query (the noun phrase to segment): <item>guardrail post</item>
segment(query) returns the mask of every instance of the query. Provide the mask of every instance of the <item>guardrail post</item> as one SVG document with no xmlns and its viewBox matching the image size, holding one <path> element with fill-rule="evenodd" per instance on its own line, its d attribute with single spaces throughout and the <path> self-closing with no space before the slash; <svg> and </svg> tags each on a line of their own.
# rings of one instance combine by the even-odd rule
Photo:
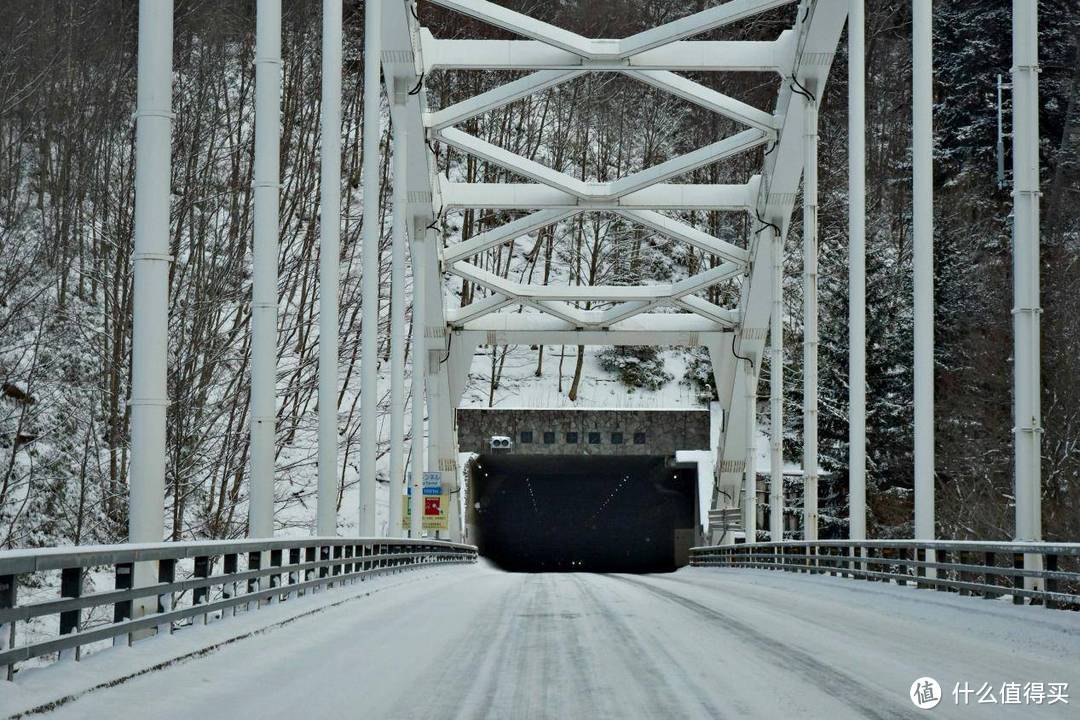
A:
<svg viewBox="0 0 1080 720">
<path fill-rule="evenodd" d="M 332 556 L 335 561 L 341 559 L 343 552 L 343 547 L 339 545 L 332 547 Z M 342 565 L 336 562 L 332 567 L 332 576 L 338 576 L 342 570 Z M 332 586 L 333 582 L 329 585 Z"/>
<path fill-rule="evenodd" d="M 15 575 L 2 575 L 0 579 L 0 609 L 9 609 L 16 607 L 17 593 L 17 579 Z M 15 621 L 0 624 L 0 652 L 8 650 L 14 647 L 15 635 Z M 15 668 L 14 662 L 6 666 L 0 666 L 3 678 L 9 681 L 13 680 Z"/>
<path fill-rule="evenodd" d="M 82 594 L 82 567 L 62 568 L 61 575 L 61 598 L 79 598 Z M 65 635 L 78 632 L 81 621 L 81 610 L 61 611 L 59 618 L 59 635 Z M 78 660 L 80 656 L 80 646 L 59 651 L 59 660 L 73 659 Z"/>
<path fill-rule="evenodd" d="M 1015 553 L 1013 556 L 1013 565 L 1014 569 L 1024 569 L 1024 555 L 1021 553 Z M 1024 577 L 1018 574 L 1013 576 L 1012 580 L 1014 591 L 1024 588 Z M 1013 592 L 1013 604 L 1021 606 L 1024 602 L 1023 596 Z"/>
<path fill-rule="evenodd" d="M 992 568 L 996 567 L 996 555 L 993 551 L 984 553 L 984 566 L 983 581 L 985 585 L 992 586 L 996 586 L 998 581 L 996 574 L 992 572 Z M 994 599 L 1000 595 L 988 590 L 983 593 L 984 599 Z"/>
<path fill-rule="evenodd" d="M 1044 606 L 1048 609 L 1056 608 L 1058 606 L 1057 601 L 1053 599 L 1051 594 L 1057 592 L 1058 588 L 1058 582 L 1057 578 L 1051 577 L 1044 577 Z M 1047 554 L 1044 560 L 1044 568 L 1047 573 L 1057 572 L 1058 568 L 1058 556 L 1055 554 Z"/>
<path fill-rule="evenodd" d="M 172 585 L 175 581 L 175 559 L 160 559 L 158 562 L 158 582 Z M 171 589 L 158 594 L 158 613 L 164 613 L 172 612 L 173 607 L 173 594 Z M 170 620 L 157 625 L 157 631 L 159 635 L 167 634 L 171 634 L 172 628 L 172 622 Z"/>
<path fill-rule="evenodd" d="M 196 556 L 194 559 L 194 577 L 204 579 L 209 577 L 211 564 L 209 556 Z M 209 586 L 202 586 L 193 589 L 192 598 L 192 604 L 196 606 L 207 602 L 209 597 Z M 205 625 L 208 621 L 208 615 L 204 613 L 193 617 L 193 624 L 198 625 Z"/>
<path fill-rule="evenodd" d="M 282 563 L 282 549 L 274 549 L 270 551 L 270 564 L 272 568 L 280 569 Z M 276 570 L 270 577 L 270 588 L 279 588 L 281 585 L 281 576 L 280 572 Z M 269 600 L 271 604 L 277 603 L 280 599 L 280 593 L 274 593 Z"/>
<path fill-rule="evenodd" d="M 959 565 L 963 566 L 968 564 L 969 554 L 962 550 L 954 553 L 954 558 L 958 560 Z M 956 569 L 958 583 L 966 583 L 969 581 L 969 573 L 962 567 Z M 972 595 L 972 591 L 962 586 L 958 588 L 958 593 L 963 596 Z"/>
<path fill-rule="evenodd" d="M 133 586 L 134 566 L 131 562 L 116 564 L 114 571 L 114 589 L 119 590 L 130 590 Z M 129 599 L 116 602 L 114 606 L 114 623 L 120 623 L 132 618 L 133 601 Z M 113 637 L 113 646 L 131 645 L 131 632 Z"/>
<path fill-rule="evenodd" d="M 952 589 L 946 584 L 951 578 L 951 569 L 947 568 L 935 568 L 933 575 L 934 579 L 944 580 L 946 583 L 937 583 L 933 586 L 936 591 L 948 591 Z M 947 550 L 934 550 L 934 561 L 943 565 L 950 564 L 951 552 Z"/>
<path fill-rule="evenodd" d="M 319 547 L 319 556 L 320 562 L 326 562 L 330 560 L 331 547 L 325 545 Z M 323 564 L 318 569 L 318 576 L 320 579 L 328 577 L 330 573 L 330 566 Z M 316 584 L 316 591 L 322 588 L 323 583 Z"/>
<path fill-rule="evenodd" d="M 248 553 L 247 570 L 262 570 L 261 563 L 261 559 L 262 553 L 259 551 L 252 551 Z M 247 589 L 247 594 L 255 593 L 258 589 L 261 577 L 248 578 Z M 245 609 L 250 611 L 251 607 L 250 599 L 245 605 Z M 256 601 L 256 610 L 260 602 Z"/>
<path fill-rule="evenodd" d="M 301 548 L 290 548 L 289 553 L 289 561 L 290 569 L 288 573 L 288 583 L 290 586 L 295 585 L 299 582 L 299 574 L 296 568 L 300 563 L 301 553 Z M 288 600 L 292 598 L 296 595 L 296 591 L 290 590 L 287 596 Z"/>
<path fill-rule="evenodd" d="M 921 589 L 927 588 L 928 584 L 918 579 L 926 576 L 926 566 L 919 564 L 915 566 L 916 576 L 916 586 Z M 916 548 L 915 551 L 916 560 L 920 563 L 925 562 L 926 558 L 926 551 L 922 548 Z"/>
<path fill-rule="evenodd" d="M 237 584 L 235 580 L 235 576 L 238 571 L 238 554 L 234 553 L 228 553 L 223 556 L 223 574 L 227 577 L 234 578 L 230 581 L 224 582 L 222 586 L 222 592 L 223 598 L 230 599 L 236 597 L 238 593 Z M 231 606 L 231 615 L 235 616 L 237 612 L 237 607 L 235 604 Z M 224 617 L 224 609 L 221 616 Z"/>
</svg>

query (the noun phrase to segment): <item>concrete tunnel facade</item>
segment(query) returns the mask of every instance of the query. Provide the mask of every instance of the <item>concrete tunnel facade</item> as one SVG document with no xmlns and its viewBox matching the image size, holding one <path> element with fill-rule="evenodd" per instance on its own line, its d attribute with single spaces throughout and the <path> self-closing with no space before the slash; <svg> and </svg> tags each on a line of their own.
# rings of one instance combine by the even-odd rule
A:
<svg viewBox="0 0 1080 720">
<path fill-rule="evenodd" d="M 462 452 L 473 453 L 465 469 L 465 499 L 467 535 L 484 556 L 506 570 L 521 571 L 666 572 L 686 564 L 689 548 L 700 541 L 699 481 L 697 464 L 676 462 L 678 450 L 707 450 L 710 445 L 710 414 L 708 410 L 510 409 L 459 409 L 458 414 L 459 443 Z"/>
</svg>

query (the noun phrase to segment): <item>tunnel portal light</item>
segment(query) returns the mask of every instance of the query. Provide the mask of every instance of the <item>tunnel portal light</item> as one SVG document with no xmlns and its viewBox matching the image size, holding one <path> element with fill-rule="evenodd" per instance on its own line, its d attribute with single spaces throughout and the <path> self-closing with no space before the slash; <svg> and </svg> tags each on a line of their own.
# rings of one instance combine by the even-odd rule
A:
<svg viewBox="0 0 1080 720">
<path fill-rule="evenodd" d="M 490 438 L 490 447 L 493 453 L 509 453 L 512 449 L 513 443 L 510 437 L 497 435 Z"/>
</svg>

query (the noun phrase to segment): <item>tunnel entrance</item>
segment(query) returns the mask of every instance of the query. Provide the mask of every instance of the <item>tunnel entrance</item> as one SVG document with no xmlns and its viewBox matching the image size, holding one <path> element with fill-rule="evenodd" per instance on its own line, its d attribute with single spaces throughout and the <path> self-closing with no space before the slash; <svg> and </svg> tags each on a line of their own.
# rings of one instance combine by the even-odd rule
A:
<svg viewBox="0 0 1080 720">
<path fill-rule="evenodd" d="M 469 522 L 480 553 L 508 571 L 668 572 L 685 563 L 685 551 L 694 538 L 697 469 L 675 467 L 667 456 L 597 456 L 489 454 L 479 456 L 469 465 Z"/>
</svg>

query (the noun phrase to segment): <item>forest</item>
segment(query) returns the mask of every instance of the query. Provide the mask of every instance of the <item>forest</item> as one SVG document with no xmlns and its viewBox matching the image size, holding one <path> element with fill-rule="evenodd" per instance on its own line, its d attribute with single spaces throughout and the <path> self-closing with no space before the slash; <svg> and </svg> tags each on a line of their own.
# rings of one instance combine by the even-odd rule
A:
<svg viewBox="0 0 1080 720">
<path fill-rule="evenodd" d="M 137 3 L 124 0 L 0 1 L 0 548 L 121 541 L 126 538 L 129 450 Z M 174 50 L 168 440 L 166 529 L 170 540 L 241 537 L 247 522 L 255 12 L 253 0 L 176 0 Z M 1011 194 L 997 179 L 997 82 L 1011 67 L 1011 8 L 1000 0 L 940 0 L 934 3 L 936 489 L 939 538 L 1009 538 L 1013 531 Z M 868 527 L 871 538 L 912 536 L 911 29 L 909 2 L 867 2 L 867 231 Z M 1080 538 L 1080 272 L 1080 0 L 1040 0 L 1040 73 L 1043 477 L 1044 535 L 1047 540 Z M 276 515 L 279 531 L 306 532 L 314 522 L 318 307 L 321 14 L 316 0 L 283 2 Z M 584 180 L 606 182 L 730 135 L 732 123 L 624 76 L 591 74 L 472 119 L 464 130 Z M 830 475 L 821 501 L 823 537 L 846 533 L 847 415 L 847 85 L 843 38 L 821 106 L 820 190 L 821 464 Z M 478 262 L 492 273 L 531 283 L 612 284 L 685 277 L 720 261 L 599 212 L 573 218 L 487 252 Z M 481 348 L 472 367 L 472 398 L 496 405 L 531 383 L 574 403 L 593 372 L 625 386 L 631 404 L 664 387 L 682 386 L 693 403 L 712 397 L 708 356 L 698 349 L 518 347 Z M 342 528 L 351 523 L 359 451 L 363 2 L 346 0 L 343 96 L 339 420 Z M 707 7 L 713 0 L 513 0 L 500 3 L 590 37 L 622 37 Z M 801 226 L 797 211 L 787 237 L 785 303 L 786 458 L 801 457 Z M 379 357 L 389 357 L 390 181 L 389 115 L 382 127 Z M 430 103 L 442 108 L 514 77 L 510 72 L 454 71 L 425 79 Z M 771 112 L 782 80 L 767 73 L 696 75 L 695 80 Z M 796 21 L 794 4 L 701 36 L 712 39 L 772 39 Z M 514 179 L 509 171 L 434 145 L 438 169 L 456 179 L 485 183 Z M 507 33 L 420 2 L 418 14 L 438 37 L 509 37 Z M 443 242 L 452 243 L 514 218 L 509 213 L 468 211 L 443 218 Z M 743 182 L 761 166 L 763 148 L 729 163 L 696 169 L 680 182 Z M 711 212 L 682 218 L 743 247 L 752 229 L 747 217 Z M 455 279 L 446 286 L 450 302 L 471 303 L 484 291 Z M 389 440 L 388 381 L 379 426 L 380 471 Z M 714 303 L 734 305 L 736 287 L 711 290 Z M 760 405 L 759 427 L 767 427 L 767 404 Z"/>
</svg>

